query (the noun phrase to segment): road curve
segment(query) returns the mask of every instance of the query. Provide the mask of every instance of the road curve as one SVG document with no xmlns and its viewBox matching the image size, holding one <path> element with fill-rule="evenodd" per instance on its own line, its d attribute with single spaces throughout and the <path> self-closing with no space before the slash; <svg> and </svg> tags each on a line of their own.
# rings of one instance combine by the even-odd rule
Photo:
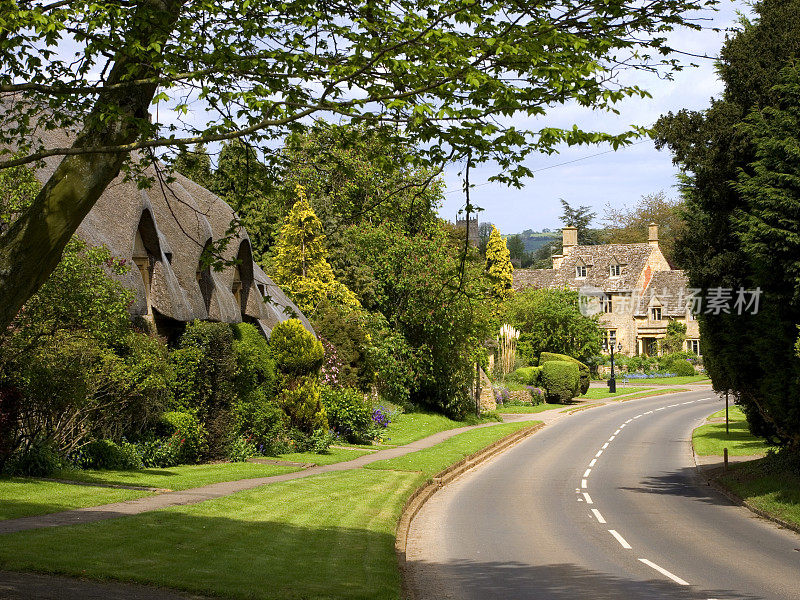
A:
<svg viewBox="0 0 800 600">
<path fill-rule="evenodd" d="M 652 599 L 800 599 L 800 537 L 733 505 L 698 479 L 691 452 L 691 431 L 709 414 L 723 406 L 710 390 L 660 396 L 594 408 L 558 421 L 438 492 L 412 521 L 407 550 L 407 584 L 417 598 L 577 600 Z"/>
</svg>

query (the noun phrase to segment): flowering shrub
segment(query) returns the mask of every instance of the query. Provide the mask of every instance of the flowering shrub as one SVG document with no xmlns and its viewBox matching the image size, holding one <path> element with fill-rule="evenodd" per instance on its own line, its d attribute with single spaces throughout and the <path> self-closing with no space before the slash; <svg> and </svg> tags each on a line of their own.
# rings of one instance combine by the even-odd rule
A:
<svg viewBox="0 0 800 600">
<path fill-rule="evenodd" d="M 387 428 L 391 422 L 393 415 L 393 411 L 385 406 L 381 405 L 373 409 L 371 418 L 374 425 L 379 428 Z"/>
<path fill-rule="evenodd" d="M 166 439 L 151 437 L 142 440 L 136 443 L 136 447 L 137 451 L 141 457 L 143 465 L 149 468 L 153 467 L 158 468 L 171 467 L 180 464 L 180 457 L 185 440 L 182 436 L 180 432 L 175 432 Z"/>
<path fill-rule="evenodd" d="M 546 396 L 545 391 L 541 388 L 533 386 L 525 386 L 531 397 L 532 404 L 537 405 L 545 402 Z"/>
<path fill-rule="evenodd" d="M 334 387 L 341 387 L 341 382 L 340 374 L 343 366 L 336 347 L 324 338 L 320 338 L 324 351 L 324 359 L 320 374 L 320 380 L 323 385 Z"/>
<path fill-rule="evenodd" d="M 511 396 L 509 390 L 501 387 L 502 388 L 494 388 L 495 401 L 499 405 L 504 404 L 508 402 Z"/>
<path fill-rule="evenodd" d="M 258 454 L 258 451 L 251 437 L 239 436 L 232 439 L 229 443 L 226 449 L 226 458 L 232 462 L 244 462 L 249 458 Z"/>
<path fill-rule="evenodd" d="M 371 440 L 375 437 L 373 431 L 373 420 L 370 407 L 363 394 L 351 388 L 345 388 L 339 389 L 327 386 L 322 386 L 320 396 L 321 402 L 327 416 L 330 427 L 334 432 L 350 442 L 357 443 L 363 443 Z"/>
</svg>

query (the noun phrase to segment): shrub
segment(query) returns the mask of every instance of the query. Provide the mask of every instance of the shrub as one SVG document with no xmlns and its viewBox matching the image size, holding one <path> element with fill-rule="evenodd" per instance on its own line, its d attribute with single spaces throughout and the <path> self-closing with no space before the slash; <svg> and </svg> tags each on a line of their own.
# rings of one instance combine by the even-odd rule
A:
<svg viewBox="0 0 800 600">
<path fill-rule="evenodd" d="M 512 372 L 508 377 L 511 380 L 525 385 L 534 386 L 538 384 L 541 373 L 541 367 L 523 367 Z"/>
<path fill-rule="evenodd" d="M 340 436 L 353 443 L 365 443 L 374 438 L 375 434 L 373 426 L 372 409 L 362 393 L 351 388 L 337 389 L 322 385 L 320 397 L 327 416 L 330 427 Z"/>
<path fill-rule="evenodd" d="M 289 450 L 286 441 L 290 422 L 285 412 L 264 398 L 252 394 L 248 399 L 239 401 L 235 409 L 235 430 L 236 434 L 250 439 L 260 453 L 268 455 L 283 453 Z"/>
<path fill-rule="evenodd" d="M 6 465 L 6 472 L 13 475 L 34 476 L 45 476 L 62 467 L 63 462 L 60 456 L 48 441 L 40 438 L 29 439 L 29 443 L 14 454 Z"/>
<path fill-rule="evenodd" d="M 231 462 L 245 462 L 249 458 L 258 454 L 258 451 L 253 440 L 245 436 L 236 436 L 230 440 L 226 447 L 226 458 Z"/>
<path fill-rule="evenodd" d="M 298 319 L 290 319 L 276 325 L 271 334 L 270 343 L 273 355 L 278 368 L 282 373 L 290 375 L 305 375 L 319 372 L 324 358 L 323 345 L 302 324 Z"/>
<path fill-rule="evenodd" d="M 313 317 L 313 325 L 317 334 L 329 344 L 325 349 L 325 363 L 327 368 L 323 367 L 323 381 L 325 380 L 324 371 L 332 376 L 335 367 L 336 381 L 324 381 L 328 384 L 367 390 L 375 376 L 367 361 L 367 349 L 369 345 L 369 337 L 363 323 L 362 311 L 325 300 L 315 309 Z M 329 357 L 336 357 L 335 365 L 329 363 Z"/>
<path fill-rule="evenodd" d="M 167 437 L 178 437 L 182 440 L 178 460 L 182 463 L 196 463 L 207 451 L 207 437 L 205 429 L 194 413 L 177 411 L 162 414 L 161 428 Z"/>
<path fill-rule="evenodd" d="M 589 367 L 582 362 L 572 357 L 565 355 L 546 352 L 542 352 L 539 358 L 539 365 L 541 366 L 547 362 L 554 361 L 560 361 L 573 362 L 578 366 L 580 382 L 579 389 L 580 395 L 586 394 L 590 386 L 591 374 Z"/>
<path fill-rule="evenodd" d="M 696 371 L 692 363 L 687 359 L 672 355 L 667 359 L 666 357 L 660 364 L 660 368 L 665 371 L 667 371 L 679 376 L 691 376 L 696 374 Z"/>
<path fill-rule="evenodd" d="M 70 457 L 73 463 L 77 466 L 84 469 L 99 469 L 130 470 L 141 469 L 144 465 L 135 445 L 124 440 L 119 443 L 106 439 L 93 441 L 87 444 L 74 455 Z"/>
<path fill-rule="evenodd" d="M 306 433 L 310 433 L 317 429 L 328 429 L 328 423 L 325 411 L 321 404 L 320 397 L 319 385 L 315 377 L 311 376 L 288 379 L 285 388 L 278 394 L 277 403 L 284 411 L 291 421 L 292 426 Z"/>
<path fill-rule="evenodd" d="M 256 327 L 248 323 L 239 323 L 231 326 L 233 335 L 233 342 L 232 347 L 236 362 L 235 383 L 236 392 L 240 399 L 246 397 L 257 390 L 269 399 L 273 398 L 276 390 L 276 368 L 269 342 L 259 331 Z"/>
<path fill-rule="evenodd" d="M 319 454 L 327 452 L 331 444 L 334 440 L 334 435 L 329 429 L 316 429 L 310 437 L 310 451 Z"/>
<path fill-rule="evenodd" d="M 160 438 L 153 435 L 149 435 L 136 443 L 136 448 L 142 460 L 144 466 L 150 468 L 161 468 L 172 467 L 180 464 L 180 459 L 182 452 L 183 439 L 179 434 L 175 433 L 166 438 Z"/>
<path fill-rule="evenodd" d="M 572 361 L 546 361 L 542 366 L 542 370 L 541 381 L 546 391 L 548 401 L 563 403 L 568 402 L 577 395 L 580 388 L 579 366 Z"/>
<path fill-rule="evenodd" d="M 546 395 L 545 390 L 539 387 L 530 386 L 526 386 L 530 394 L 532 404 L 536 405 L 544 403 L 546 400 Z"/>
</svg>

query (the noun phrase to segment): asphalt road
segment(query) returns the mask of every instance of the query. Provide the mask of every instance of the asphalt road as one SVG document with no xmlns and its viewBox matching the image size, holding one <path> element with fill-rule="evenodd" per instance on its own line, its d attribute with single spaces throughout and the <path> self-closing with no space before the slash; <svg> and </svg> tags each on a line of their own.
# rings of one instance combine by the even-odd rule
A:
<svg viewBox="0 0 800 600">
<path fill-rule="evenodd" d="M 690 443 L 691 431 L 709 414 L 725 405 L 711 391 L 665 395 L 588 410 L 558 421 L 437 493 L 412 522 L 407 553 L 408 581 L 417 598 L 577 600 L 634 599 L 800 599 L 800 535 L 782 529 L 729 502 L 701 481 L 695 470 Z"/>
</svg>

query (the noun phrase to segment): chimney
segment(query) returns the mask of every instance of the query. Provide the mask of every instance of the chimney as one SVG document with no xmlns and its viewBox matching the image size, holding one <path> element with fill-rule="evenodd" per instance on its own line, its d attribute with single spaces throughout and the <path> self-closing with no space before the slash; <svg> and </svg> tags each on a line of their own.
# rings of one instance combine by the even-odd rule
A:
<svg viewBox="0 0 800 600">
<path fill-rule="evenodd" d="M 659 247 L 658 230 L 658 225 L 655 223 L 650 223 L 649 226 L 648 238 L 648 242 L 651 247 L 657 248 Z"/>
<path fill-rule="evenodd" d="M 562 245 L 563 247 L 562 254 L 566 255 L 570 253 L 572 249 L 578 245 L 577 228 L 573 227 L 565 227 L 562 231 Z"/>
</svg>

